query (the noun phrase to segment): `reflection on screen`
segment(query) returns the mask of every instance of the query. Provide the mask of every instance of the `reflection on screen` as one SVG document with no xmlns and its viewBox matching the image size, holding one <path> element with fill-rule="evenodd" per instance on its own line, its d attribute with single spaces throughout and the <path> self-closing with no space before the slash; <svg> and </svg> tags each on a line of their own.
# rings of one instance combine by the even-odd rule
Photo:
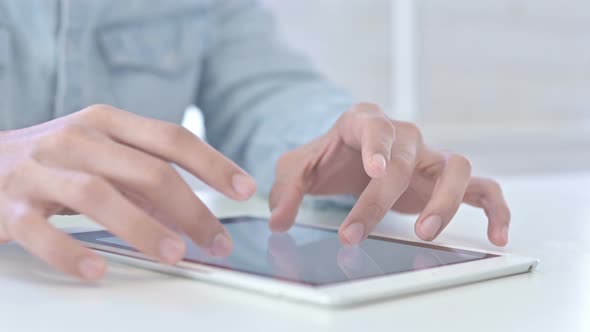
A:
<svg viewBox="0 0 590 332">
<path fill-rule="evenodd" d="M 211 257 L 193 243 L 187 240 L 187 249 L 186 260 L 302 283 L 313 285 L 322 285 L 352 280 L 423 269 L 481 259 L 495 256 L 487 254 L 463 250 L 458 250 L 403 241 L 371 237 L 356 247 L 341 246 L 335 231 L 319 229 L 296 224 L 288 233 L 271 233 L 265 220 L 246 217 L 225 219 L 224 224 L 234 240 L 234 248 L 232 254 L 226 258 Z M 93 239 L 78 237 L 85 241 L 89 241 L 131 249 L 126 243 L 102 230 Z"/>
</svg>

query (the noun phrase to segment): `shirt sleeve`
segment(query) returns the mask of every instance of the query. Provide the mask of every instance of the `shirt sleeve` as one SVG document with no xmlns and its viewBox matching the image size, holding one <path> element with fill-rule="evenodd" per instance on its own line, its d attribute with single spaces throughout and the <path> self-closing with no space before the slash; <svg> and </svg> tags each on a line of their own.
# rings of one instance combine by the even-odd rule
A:
<svg viewBox="0 0 590 332">
<path fill-rule="evenodd" d="M 273 181 L 275 164 L 280 155 L 312 140 L 328 130 L 343 111 L 347 110 L 353 102 L 349 94 L 332 84 L 316 72 L 306 58 L 284 45 L 277 33 L 277 28 L 270 13 L 257 2 L 246 0 L 224 1 L 216 1 L 211 16 L 212 21 L 208 46 L 203 65 L 203 72 L 196 105 L 203 111 L 208 140 L 216 148 L 236 162 L 256 178 L 260 194 L 268 194 Z"/>
</svg>

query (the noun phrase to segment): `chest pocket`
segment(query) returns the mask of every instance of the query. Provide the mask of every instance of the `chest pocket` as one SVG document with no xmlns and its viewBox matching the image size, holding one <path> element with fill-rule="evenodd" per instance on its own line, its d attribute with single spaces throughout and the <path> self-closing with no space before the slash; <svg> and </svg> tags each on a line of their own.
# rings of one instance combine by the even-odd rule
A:
<svg viewBox="0 0 590 332">
<path fill-rule="evenodd" d="M 201 10 L 190 14 L 161 18 L 157 18 L 146 21 L 130 23 L 117 23 L 100 28 L 98 32 L 98 42 L 107 63 L 113 70 L 124 71 L 135 71 L 150 72 L 163 76 L 175 76 L 185 71 L 198 63 L 206 41 L 205 24 L 206 15 Z"/>
</svg>

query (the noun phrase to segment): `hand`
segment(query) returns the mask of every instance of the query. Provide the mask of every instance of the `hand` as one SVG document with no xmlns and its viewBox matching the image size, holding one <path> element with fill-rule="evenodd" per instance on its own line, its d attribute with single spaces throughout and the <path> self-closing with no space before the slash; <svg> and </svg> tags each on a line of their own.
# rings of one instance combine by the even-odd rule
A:
<svg viewBox="0 0 590 332">
<path fill-rule="evenodd" d="M 176 125 L 143 117 L 104 105 L 95 105 L 74 114 L 29 128 L 0 133 L 0 241 L 14 240 L 32 253 L 59 270 L 84 279 L 93 280 L 100 278 L 105 270 L 104 259 L 46 222 L 49 216 L 71 210 L 86 215 L 148 256 L 169 264 L 175 264 L 184 256 L 185 245 L 181 237 L 163 224 L 180 230 L 213 255 L 227 256 L 232 248 L 232 241 L 223 226 L 191 190 L 169 163 L 176 163 L 230 198 L 240 200 L 248 199 L 255 191 L 254 180 L 236 165 L 185 129 Z"/>
<path fill-rule="evenodd" d="M 436 151 L 424 144 L 420 130 L 413 124 L 389 119 L 376 105 L 362 103 L 355 106 L 340 117 L 330 131 L 312 142 L 285 154 L 279 159 L 276 170 L 276 178 L 269 199 L 271 211 L 270 228 L 276 231 L 286 231 L 293 223 L 304 194 L 319 195 L 352 194 L 358 196 L 357 202 L 341 226 L 339 232 L 340 240 L 345 244 L 356 245 L 368 236 L 390 208 L 403 213 L 420 213 L 415 225 L 415 232 L 419 238 L 430 241 L 436 238 L 449 223 L 462 202 L 484 209 L 488 219 L 488 237 L 494 245 L 502 246 L 507 244 L 510 213 L 499 185 L 491 179 L 471 177 L 471 164 L 464 156 Z"/>
</svg>

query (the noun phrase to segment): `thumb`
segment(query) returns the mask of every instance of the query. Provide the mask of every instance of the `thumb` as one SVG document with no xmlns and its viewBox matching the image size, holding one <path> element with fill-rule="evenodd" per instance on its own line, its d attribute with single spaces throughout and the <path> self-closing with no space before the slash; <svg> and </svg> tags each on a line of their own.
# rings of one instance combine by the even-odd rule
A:
<svg viewBox="0 0 590 332">
<path fill-rule="evenodd" d="M 293 177 L 281 178 L 276 179 L 271 190 L 269 201 L 269 205 L 271 212 L 271 216 L 269 222 L 269 226 L 272 231 L 279 232 L 285 232 L 293 225 L 300 205 L 303 199 L 305 193 L 303 183 L 300 177 L 291 176 Z"/>
</svg>

